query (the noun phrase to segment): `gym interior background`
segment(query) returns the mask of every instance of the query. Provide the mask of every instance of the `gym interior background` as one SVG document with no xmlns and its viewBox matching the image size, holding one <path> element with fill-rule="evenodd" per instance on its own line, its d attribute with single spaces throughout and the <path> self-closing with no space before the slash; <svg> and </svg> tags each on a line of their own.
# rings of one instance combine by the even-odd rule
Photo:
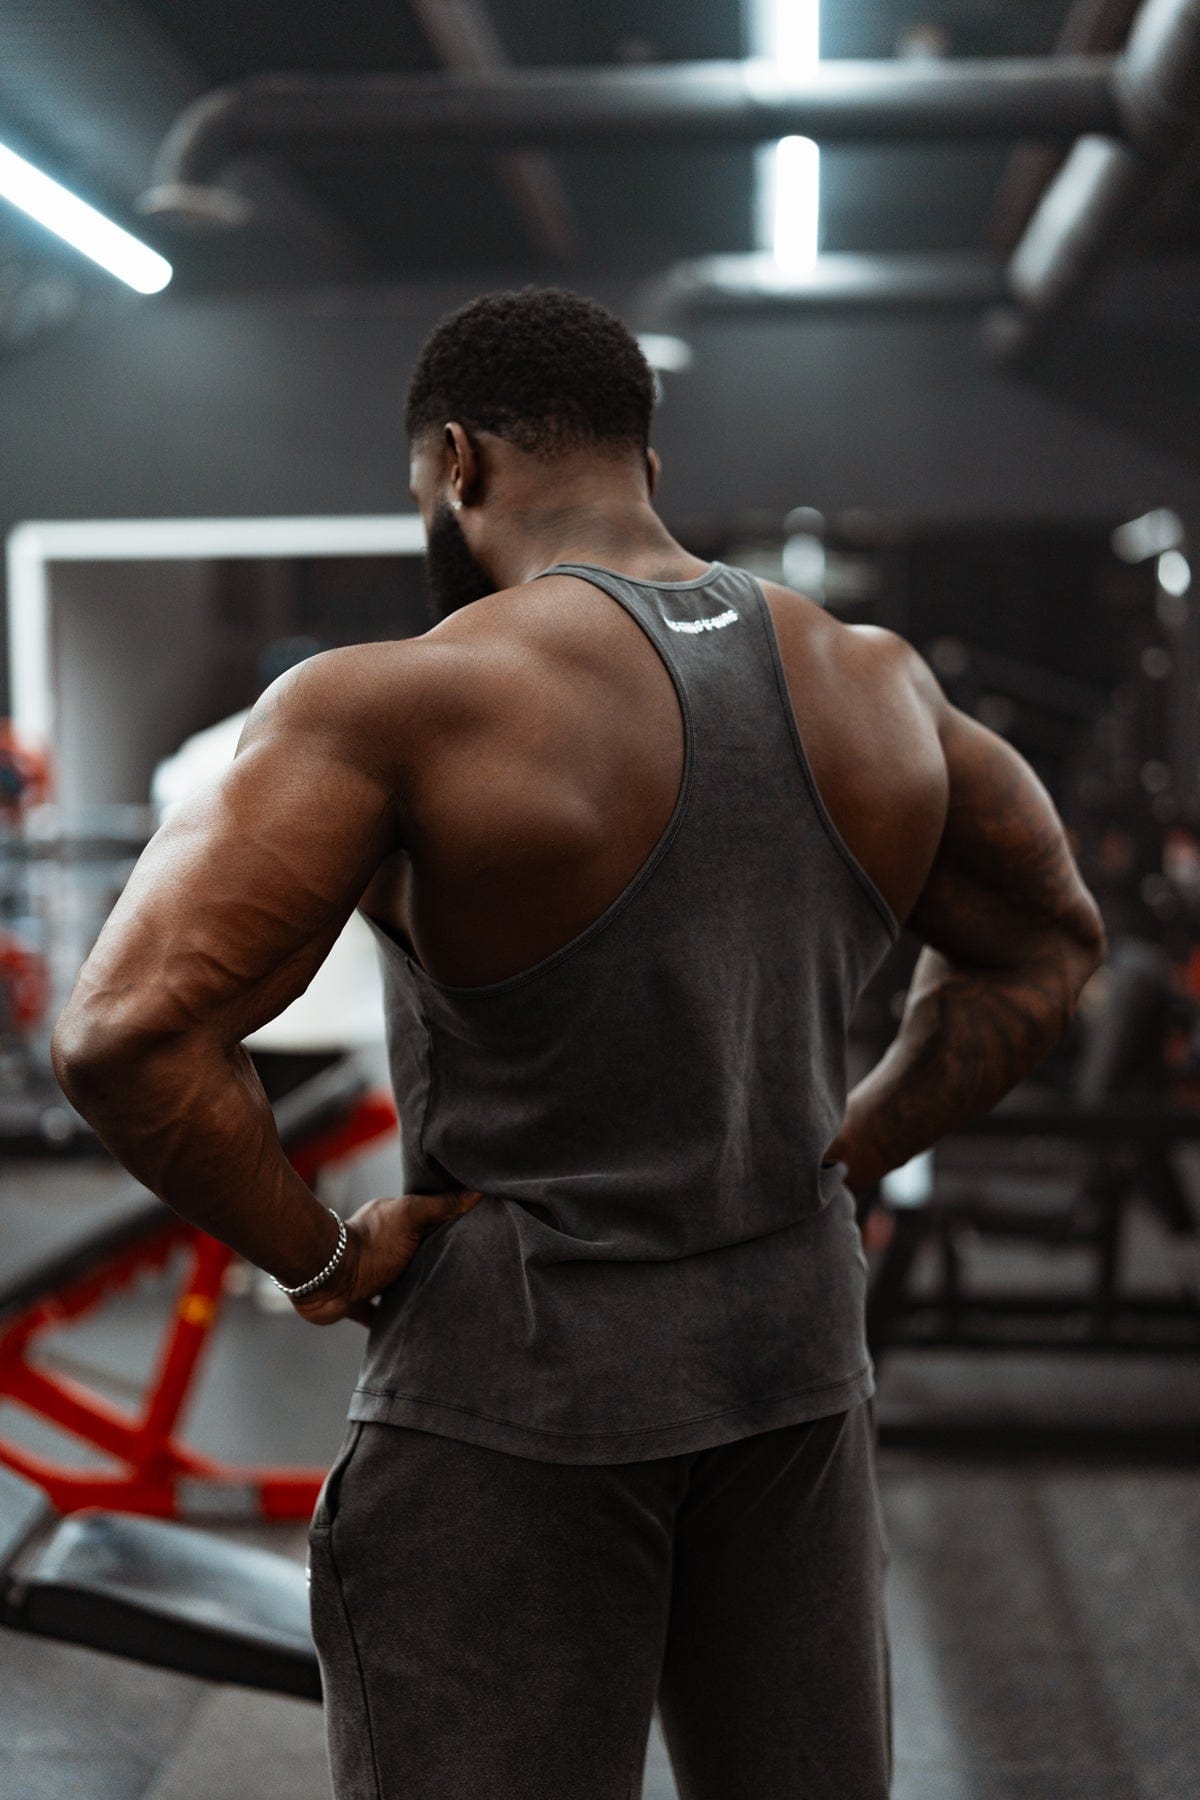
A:
<svg viewBox="0 0 1200 1800">
<path fill-rule="evenodd" d="M 362 1343 L 356 1326 L 314 1332 L 249 1268 L 183 1225 L 114 1166 L 54 1085 L 47 1049 L 55 1013 L 169 796 L 232 751 L 236 719 L 289 656 L 424 630 L 419 527 L 408 508 L 401 396 L 417 347 L 440 312 L 487 288 L 559 281 L 618 308 L 658 369 L 662 514 L 688 548 L 791 583 L 847 619 L 893 627 L 922 649 L 953 699 L 1017 745 L 1056 799 L 1112 945 L 1061 1047 L 991 1115 L 886 1180 L 868 1242 L 901 1800 L 1182 1800 L 1200 1790 L 1200 628 L 1189 561 L 1200 524 L 1200 9 L 1190 0 L 603 0 L 414 0 L 251 6 L 224 0 L 0 0 L 0 513 L 7 625 L 0 641 L 0 1794 L 116 1800 L 325 1794 L 319 1692 L 303 1626 L 304 1523 L 341 1429 Z M 251 1044 L 296 1166 L 342 1212 L 397 1181 L 378 992 L 353 956 L 329 991 Z M 864 997 L 852 1047 L 857 1075 L 890 1040 L 918 946 L 905 935 Z M 110 244 L 116 274 L 46 228 L 70 223 L 30 166 L 86 200 L 170 265 Z M 644 1783 L 647 1800 L 675 1793 L 656 1726 Z"/>
</svg>

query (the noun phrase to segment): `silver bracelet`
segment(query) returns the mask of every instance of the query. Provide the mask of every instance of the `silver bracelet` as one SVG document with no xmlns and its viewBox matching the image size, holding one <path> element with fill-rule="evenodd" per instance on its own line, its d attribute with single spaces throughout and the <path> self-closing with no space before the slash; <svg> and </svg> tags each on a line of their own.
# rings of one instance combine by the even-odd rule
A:
<svg viewBox="0 0 1200 1800">
<path fill-rule="evenodd" d="M 274 1276 L 269 1277 L 281 1292 L 290 1297 L 300 1296 L 316 1288 L 337 1268 L 343 1256 L 348 1239 L 348 1235 L 345 1223 L 332 1207 L 327 1209 L 337 1222 L 339 1230 L 339 1239 L 337 1247 L 331 1259 L 318 1274 L 309 1280 L 296 1286 L 287 1287 Z"/>
</svg>

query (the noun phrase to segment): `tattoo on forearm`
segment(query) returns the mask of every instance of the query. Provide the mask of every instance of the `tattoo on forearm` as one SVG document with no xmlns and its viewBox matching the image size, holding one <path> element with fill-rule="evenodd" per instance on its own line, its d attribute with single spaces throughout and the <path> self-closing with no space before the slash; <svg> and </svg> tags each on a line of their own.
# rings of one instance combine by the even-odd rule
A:
<svg viewBox="0 0 1200 1800">
<path fill-rule="evenodd" d="M 878 1174 L 895 1167 L 935 1142 L 944 1132 L 984 1112 L 1032 1071 L 1059 1041 L 1070 1014 L 1070 1002 L 1061 971 L 1049 969 L 1002 980 L 990 974 L 975 976 L 946 965 L 944 975 L 911 1000 L 900 1034 L 881 1063 L 854 1092 L 857 1126 Z"/>
</svg>

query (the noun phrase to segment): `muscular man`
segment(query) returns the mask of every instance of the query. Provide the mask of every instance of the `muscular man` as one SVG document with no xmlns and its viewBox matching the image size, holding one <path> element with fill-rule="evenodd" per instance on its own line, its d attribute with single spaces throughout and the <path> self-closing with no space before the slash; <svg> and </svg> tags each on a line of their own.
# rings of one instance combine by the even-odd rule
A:
<svg viewBox="0 0 1200 1800">
<path fill-rule="evenodd" d="M 169 1204 L 293 1287 L 304 1319 L 370 1327 L 346 1432 L 309 1527 L 312 1600 L 335 1794 L 430 1800 L 628 1800 L 636 1794 L 656 1702 L 682 1800 L 880 1800 L 891 1781 L 890 1689 L 861 1248 L 852 1195 L 994 1102 L 1052 1050 L 1103 952 L 1103 929 L 1045 790 L 1010 746 L 948 704 L 923 660 L 895 634 L 844 625 L 796 593 L 688 554 L 653 510 L 652 377 L 631 334 L 603 308 L 554 290 L 488 295 L 441 321 L 419 359 L 408 396 L 412 492 L 425 522 L 435 627 L 416 640 L 327 652 L 282 677 L 254 707 L 229 774 L 151 840 L 89 958 L 54 1037 L 58 1078 L 113 1153 Z M 241 1040 L 304 989 L 356 905 L 372 925 L 384 974 L 391 1064 L 402 1128 L 404 1195 L 369 1202 L 342 1231 L 286 1162 Z M 845 1040 L 857 996 L 905 924 L 925 941 L 899 1032 L 881 1063 L 846 1097 Z"/>
</svg>

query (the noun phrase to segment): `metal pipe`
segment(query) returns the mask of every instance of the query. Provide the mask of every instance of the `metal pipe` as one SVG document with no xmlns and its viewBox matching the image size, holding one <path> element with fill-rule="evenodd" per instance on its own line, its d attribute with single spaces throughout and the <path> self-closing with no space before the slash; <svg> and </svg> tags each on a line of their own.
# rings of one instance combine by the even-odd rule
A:
<svg viewBox="0 0 1200 1800">
<path fill-rule="evenodd" d="M 1081 138 L 1042 198 L 1009 262 L 1007 281 L 1012 304 L 987 316 L 984 339 L 998 357 L 1011 363 L 1027 356 L 1082 296 L 1151 193 L 1200 138 L 1200 0 L 1147 0 L 1134 24 L 1126 52 L 1116 63 L 1115 85 L 1128 143 L 1090 135 Z"/>
<path fill-rule="evenodd" d="M 1120 59 L 1117 70 L 1118 99 L 1128 128 L 1138 141 L 1169 156 L 1179 151 L 1200 134 L 1200 0 L 1147 0 L 1135 22 L 1124 56 Z"/>
<path fill-rule="evenodd" d="M 820 256 L 810 271 L 792 277 L 767 254 L 722 255 L 681 261 L 645 286 L 638 295 L 635 310 L 648 329 L 701 313 L 837 309 L 964 308 L 973 310 L 1004 299 L 1004 263 L 977 253 L 923 253 L 908 255 L 827 254 Z"/>
<path fill-rule="evenodd" d="M 764 60 L 623 68 L 494 71 L 484 75 L 263 76 L 207 95 L 184 111 L 162 144 L 142 210 L 223 214 L 228 204 L 211 198 L 214 180 L 235 156 L 370 139 L 505 148 L 653 143 L 718 145 L 751 144 L 798 133 L 825 142 L 922 142 L 1030 137 L 1069 142 L 1083 132 L 1123 132 L 1113 57 L 1077 57 L 949 62 L 831 61 L 795 77 Z"/>
<path fill-rule="evenodd" d="M 1006 258 L 1013 252 L 1041 197 L 1065 161 L 1065 147 L 1043 143 L 1020 143 L 1014 150 L 996 190 L 987 237 L 990 248 Z M 1114 54 L 1122 50 L 1142 0 L 1072 0 L 1051 55 Z"/>
</svg>

